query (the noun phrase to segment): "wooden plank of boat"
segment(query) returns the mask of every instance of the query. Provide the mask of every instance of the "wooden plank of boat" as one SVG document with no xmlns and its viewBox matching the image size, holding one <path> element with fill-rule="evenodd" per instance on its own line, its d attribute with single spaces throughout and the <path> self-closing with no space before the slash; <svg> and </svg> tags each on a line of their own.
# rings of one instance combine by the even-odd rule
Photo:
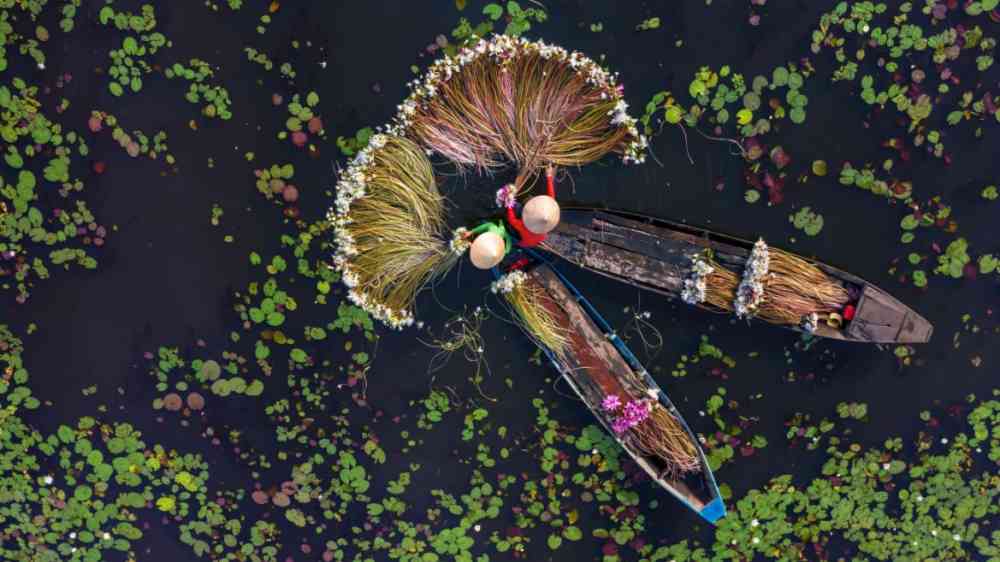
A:
<svg viewBox="0 0 1000 562">
<path fill-rule="evenodd" d="M 577 265 L 620 281 L 678 299 L 690 265 L 688 255 L 706 249 L 713 250 L 715 259 L 725 267 L 740 273 L 753 245 L 752 242 L 669 221 L 621 211 L 570 208 L 563 210 L 560 225 L 548 235 L 543 248 Z M 856 305 L 855 317 L 840 331 L 821 323 L 814 335 L 848 341 L 875 343 L 926 343 L 934 330 L 927 320 L 895 298 L 859 277 L 822 263 L 804 258 L 847 286 L 852 286 L 860 296 Z"/>
<path fill-rule="evenodd" d="M 529 282 L 539 283 L 552 300 L 546 305 L 553 317 L 574 334 L 566 353 L 558 357 L 549 350 L 542 347 L 549 359 L 576 393 L 610 434 L 615 437 L 619 444 L 654 481 L 708 521 L 713 523 L 725 515 L 725 506 L 707 461 L 697 439 L 673 404 L 617 337 L 597 324 L 604 322 L 585 299 L 550 266 L 539 263 L 528 272 Z M 640 394 L 646 394 L 646 389 L 652 389 L 660 403 L 680 422 L 698 453 L 701 467 L 700 471 L 681 476 L 668 475 L 659 461 L 645 455 L 616 436 L 601 413 L 600 405 L 603 395 L 594 377 L 608 374 Z"/>
</svg>

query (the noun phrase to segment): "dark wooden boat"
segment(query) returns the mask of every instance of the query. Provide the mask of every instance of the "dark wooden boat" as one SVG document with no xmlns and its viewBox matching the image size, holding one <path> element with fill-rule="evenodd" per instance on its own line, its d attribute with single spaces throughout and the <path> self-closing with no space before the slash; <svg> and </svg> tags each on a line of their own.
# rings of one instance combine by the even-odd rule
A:
<svg viewBox="0 0 1000 562">
<path fill-rule="evenodd" d="M 545 346 L 539 345 L 552 364 L 599 421 L 605 429 L 650 477 L 654 481 L 706 520 L 713 523 L 725 515 L 726 509 L 713 474 L 697 439 L 674 405 L 611 328 L 592 306 L 562 275 L 535 252 L 528 251 L 521 255 L 526 255 L 529 263 L 524 269 L 528 276 L 527 283 L 538 283 L 552 300 L 546 305 L 551 315 L 573 335 L 564 353 L 559 356 Z M 598 377 L 612 377 L 624 387 L 639 395 L 654 397 L 679 422 L 696 450 L 700 469 L 680 475 L 670 473 L 658 458 L 646 455 L 615 434 L 600 405 L 604 395 L 598 382 Z"/>
<path fill-rule="evenodd" d="M 549 234 L 541 247 L 579 266 L 617 280 L 671 297 L 679 298 L 690 266 L 689 254 L 711 248 L 717 262 L 737 272 L 741 272 L 753 246 L 752 242 L 719 234 L 700 228 L 628 212 L 587 208 L 563 209 L 559 226 Z M 819 262 L 803 258 L 843 284 L 857 296 L 855 317 L 839 329 L 820 323 L 814 335 L 848 341 L 872 343 L 927 343 L 934 329 L 926 319 L 881 289 L 856 276 Z"/>
</svg>

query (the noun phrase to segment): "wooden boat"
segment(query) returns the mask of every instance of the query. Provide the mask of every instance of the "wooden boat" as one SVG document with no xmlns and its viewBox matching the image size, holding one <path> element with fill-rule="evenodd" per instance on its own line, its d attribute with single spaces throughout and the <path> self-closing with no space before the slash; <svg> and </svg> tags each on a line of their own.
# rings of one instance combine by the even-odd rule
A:
<svg viewBox="0 0 1000 562">
<path fill-rule="evenodd" d="M 551 299 L 546 305 L 551 315 L 573 335 L 564 354 L 558 355 L 543 345 L 539 345 L 552 364 L 608 432 L 648 475 L 655 482 L 707 521 L 714 523 L 727 513 L 713 474 L 697 439 L 672 402 L 589 302 L 555 269 L 538 254 L 529 250 L 523 253 L 529 261 L 524 270 L 528 276 L 527 283 L 538 283 Z M 660 405 L 677 420 L 696 450 L 699 461 L 697 470 L 679 475 L 670 472 L 658 458 L 646 455 L 616 435 L 601 407 L 604 395 L 598 381 L 602 377 L 612 377 L 636 395 L 655 396 Z"/>
<path fill-rule="evenodd" d="M 711 248 L 715 261 L 740 274 L 752 248 L 752 242 L 719 234 L 700 228 L 628 212 L 587 208 L 563 209 L 559 226 L 549 234 L 541 247 L 579 266 L 620 281 L 674 298 L 679 298 L 690 266 L 689 254 Z M 819 262 L 803 258 L 843 284 L 851 293 L 857 295 L 855 317 L 839 329 L 820 323 L 813 335 L 848 341 L 874 343 L 927 343 L 934 329 L 926 319 L 881 289 L 856 276 Z M 801 331 L 798 327 L 786 326 Z"/>
</svg>

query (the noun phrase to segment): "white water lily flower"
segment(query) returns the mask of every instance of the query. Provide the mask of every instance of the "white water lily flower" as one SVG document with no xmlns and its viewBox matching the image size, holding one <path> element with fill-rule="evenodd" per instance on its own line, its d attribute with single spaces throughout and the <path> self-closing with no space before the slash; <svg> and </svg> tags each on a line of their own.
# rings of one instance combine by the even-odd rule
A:
<svg viewBox="0 0 1000 562">
<path fill-rule="evenodd" d="M 491 291 L 495 294 L 509 294 L 516 288 L 522 285 L 527 280 L 527 276 L 522 270 L 515 270 L 502 276 L 491 284 Z"/>
<path fill-rule="evenodd" d="M 697 253 L 689 257 L 693 265 L 684 281 L 684 287 L 681 293 L 682 300 L 686 303 L 696 305 L 702 303 L 706 297 L 707 283 L 706 279 L 715 269 Z"/>
<path fill-rule="evenodd" d="M 759 239 L 755 244 L 746 263 L 742 279 L 737 289 L 737 296 L 733 307 L 738 318 L 751 318 L 763 301 L 766 280 L 769 270 L 769 250 L 763 239 Z"/>
<path fill-rule="evenodd" d="M 469 230 L 463 227 L 454 229 L 452 238 L 449 244 L 450 249 L 453 254 L 461 256 L 466 252 L 471 245 L 471 241 L 467 237 Z"/>
</svg>

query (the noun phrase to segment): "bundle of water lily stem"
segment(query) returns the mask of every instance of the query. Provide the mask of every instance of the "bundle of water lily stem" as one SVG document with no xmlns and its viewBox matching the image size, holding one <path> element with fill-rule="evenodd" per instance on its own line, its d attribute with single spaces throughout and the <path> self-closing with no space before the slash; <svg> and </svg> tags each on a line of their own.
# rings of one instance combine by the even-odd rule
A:
<svg viewBox="0 0 1000 562">
<path fill-rule="evenodd" d="M 628 111 L 616 77 L 582 54 L 544 43 L 498 35 L 435 62 L 422 79 L 411 84 L 411 95 L 399 106 L 394 122 L 372 137 L 368 145 L 352 161 L 338 182 L 336 203 L 327 215 L 335 230 L 337 249 L 332 261 L 349 290 L 348 299 L 391 327 L 400 328 L 414 323 L 413 305 L 419 291 L 450 270 L 470 245 L 462 229 L 447 233 L 446 201 L 438 189 L 429 155 L 440 155 L 464 172 L 490 174 L 510 165 L 518 171 L 513 186 L 515 196 L 549 166 L 580 167 L 613 152 L 619 154 L 626 163 L 643 161 L 647 142 Z M 548 310 L 547 294 L 536 284 L 524 283 L 524 272 L 513 270 L 494 284 L 494 291 L 504 297 L 522 326 L 535 340 L 558 355 L 566 352 L 567 337 Z M 628 431 L 641 449 L 662 457 L 667 465 L 681 471 L 696 468 L 693 447 L 676 418 L 664 409 L 651 407 L 648 415 Z"/>
<path fill-rule="evenodd" d="M 447 234 L 445 201 L 438 189 L 427 153 L 440 155 L 462 170 L 488 174 L 510 165 L 518 171 L 514 194 L 531 183 L 546 166 L 583 166 L 611 152 L 620 153 L 625 162 L 643 162 L 646 139 L 636 128 L 636 120 L 628 115 L 622 89 L 615 76 L 581 54 L 543 43 L 499 35 L 435 62 L 422 79 L 411 84 L 411 94 L 401 105 L 393 122 L 371 138 L 369 145 L 356 156 L 338 182 L 336 203 L 327 216 L 334 226 L 337 248 L 333 262 L 348 287 L 350 300 L 395 329 L 414 323 L 413 306 L 417 293 L 451 268 L 467 247 L 459 237 Z"/>
<path fill-rule="evenodd" d="M 709 253 L 691 256 L 691 268 L 681 295 L 686 302 L 719 311 L 735 313 L 738 318 L 758 318 L 774 324 L 797 326 L 810 333 L 816 330 L 821 319 L 825 319 L 834 327 L 840 327 L 829 320 L 839 319 L 838 312 L 850 301 L 850 295 L 843 285 L 806 260 L 783 251 L 768 247 L 763 240 L 757 240 L 745 265 L 742 277 L 716 262 Z"/>
</svg>

